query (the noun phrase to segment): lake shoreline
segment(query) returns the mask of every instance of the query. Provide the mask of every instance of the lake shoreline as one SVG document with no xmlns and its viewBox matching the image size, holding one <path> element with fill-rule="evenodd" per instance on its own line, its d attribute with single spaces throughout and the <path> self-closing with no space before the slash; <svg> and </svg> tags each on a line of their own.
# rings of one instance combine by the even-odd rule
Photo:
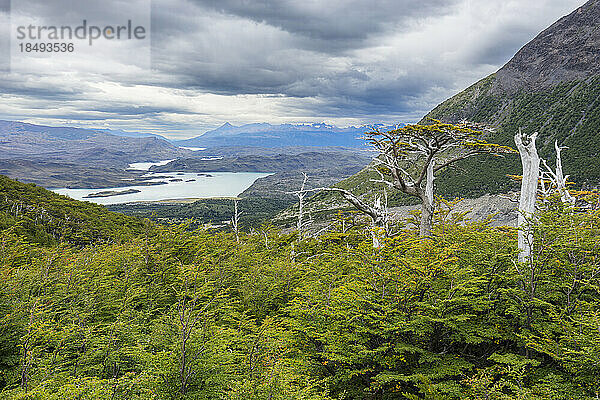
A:
<svg viewBox="0 0 600 400">
<path fill-rule="evenodd" d="M 108 196 L 96 196 L 99 192 L 97 188 L 58 188 L 50 189 L 56 193 L 70 197 L 76 200 L 87 201 L 105 205 L 147 202 L 180 203 L 191 202 L 201 199 L 224 198 L 236 198 L 259 179 L 271 175 L 270 173 L 243 172 L 227 172 L 193 173 L 187 172 L 155 173 L 149 172 L 142 177 L 146 181 L 139 185 L 134 181 L 129 181 L 129 185 L 109 188 L 104 188 L 103 192 L 115 194 Z M 125 191 L 128 193 L 118 193 Z"/>
<path fill-rule="evenodd" d="M 124 203 L 118 203 L 119 205 L 140 204 L 191 204 L 197 201 L 210 199 L 213 200 L 241 200 L 244 198 L 237 196 L 222 196 L 218 197 L 204 197 L 182 198 L 157 200 L 146 201 L 146 200 L 135 201 Z"/>
</svg>

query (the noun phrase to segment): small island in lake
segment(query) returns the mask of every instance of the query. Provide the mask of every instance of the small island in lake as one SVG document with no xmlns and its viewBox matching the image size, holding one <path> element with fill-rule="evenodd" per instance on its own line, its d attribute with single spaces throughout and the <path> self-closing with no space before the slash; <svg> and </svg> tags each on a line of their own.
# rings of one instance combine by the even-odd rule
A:
<svg viewBox="0 0 600 400">
<path fill-rule="evenodd" d="M 85 198 L 99 198 L 116 196 L 129 194 L 138 193 L 142 191 L 135 189 L 126 189 L 128 190 L 119 191 L 113 190 L 97 192 L 98 193 L 92 193 L 84 197 Z"/>
</svg>

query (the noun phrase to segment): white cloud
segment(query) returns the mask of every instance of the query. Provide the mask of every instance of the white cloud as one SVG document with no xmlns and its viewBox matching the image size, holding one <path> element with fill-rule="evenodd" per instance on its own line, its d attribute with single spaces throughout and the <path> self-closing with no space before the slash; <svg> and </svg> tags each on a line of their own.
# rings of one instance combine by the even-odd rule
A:
<svg viewBox="0 0 600 400">
<path fill-rule="evenodd" d="M 439 102 L 497 69 L 523 45 L 551 23 L 582 4 L 583 0 L 549 0 L 533 2 L 492 0 L 428 1 L 382 1 L 376 6 L 369 0 L 291 2 L 288 6 L 268 7 L 269 2 L 160 0 L 153 10 L 154 70 L 128 65 L 121 55 L 136 56 L 132 43 L 106 47 L 103 51 L 75 59 L 67 70 L 48 59 L 36 61 L 46 64 L 45 74 L 26 65 L 0 80 L 0 117 L 38 123 L 107 127 L 152 132 L 181 137 L 194 135 L 228 121 L 233 123 L 268 122 L 325 122 L 343 125 L 379 122 L 415 121 Z M 57 10 L 44 1 L 39 18 L 49 19 Z M 110 66 L 109 73 L 97 67 Z"/>
</svg>

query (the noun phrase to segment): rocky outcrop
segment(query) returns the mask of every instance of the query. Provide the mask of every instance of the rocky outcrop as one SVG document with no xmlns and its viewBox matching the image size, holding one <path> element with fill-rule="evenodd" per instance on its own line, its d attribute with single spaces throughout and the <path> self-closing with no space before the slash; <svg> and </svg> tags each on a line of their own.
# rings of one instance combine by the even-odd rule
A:
<svg viewBox="0 0 600 400">
<path fill-rule="evenodd" d="M 502 68 L 496 73 L 496 86 L 493 91 L 504 91 L 511 93 L 522 89 L 537 90 L 555 86 L 560 83 L 581 80 L 600 74 L 600 0 L 591 0 L 567 16 L 562 18 L 541 33 L 524 47 Z"/>
</svg>

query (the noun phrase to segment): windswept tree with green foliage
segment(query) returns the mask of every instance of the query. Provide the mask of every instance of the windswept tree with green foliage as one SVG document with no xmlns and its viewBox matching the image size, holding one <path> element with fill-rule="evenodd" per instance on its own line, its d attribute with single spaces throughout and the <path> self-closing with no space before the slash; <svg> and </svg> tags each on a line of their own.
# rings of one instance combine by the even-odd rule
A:
<svg viewBox="0 0 600 400">
<path fill-rule="evenodd" d="M 376 160 L 378 171 L 382 174 L 382 179 L 378 181 L 411 196 L 418 198 L 421 204 L 420 236 L 426 236 L 431 232 L 433 215 L 435 206 L 434 200 L 435 182 L 437 175 L 456 162 L 478 155 L 485 154 L 499 155 L 514 152 L 510 147 L 489 143 L 482 138 L 489 129 L 480 124 L 465 122 L 455 125 L 433 120 L 431 124 L 411 124 L 392 130 L 383 132 L 376 130 L 366 133 L 366 139 L 378 153 Z"/>
</svg>

